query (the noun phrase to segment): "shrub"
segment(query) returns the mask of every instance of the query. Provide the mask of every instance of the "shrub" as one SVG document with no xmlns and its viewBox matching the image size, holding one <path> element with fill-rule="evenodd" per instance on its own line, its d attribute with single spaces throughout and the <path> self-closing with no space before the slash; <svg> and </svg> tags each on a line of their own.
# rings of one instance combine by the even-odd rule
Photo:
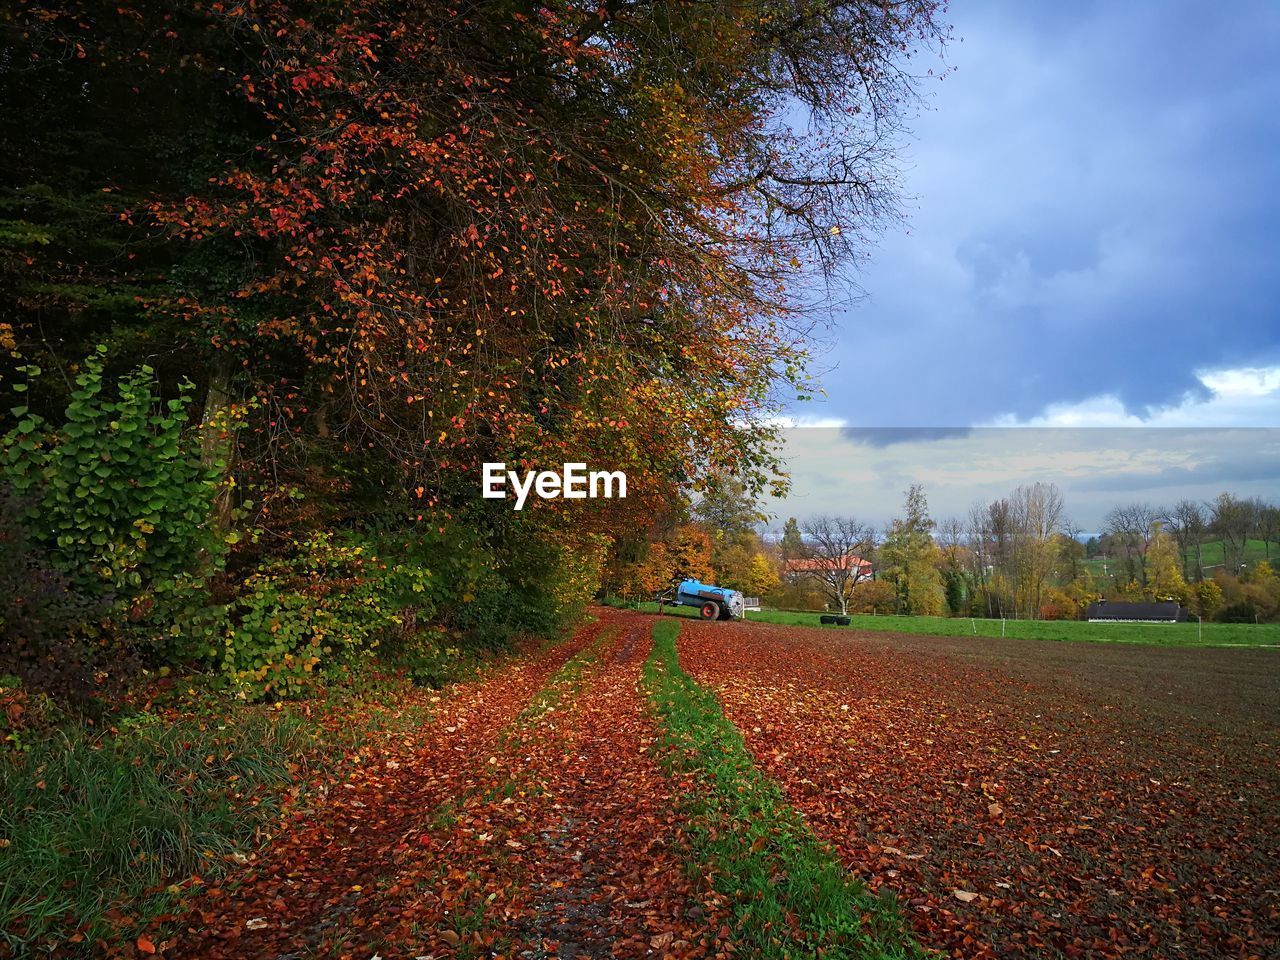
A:
<svg viewBox="0 0 1280 960">
<path fill-rule="evenodd" d="M 1039 610 L 1040 619 L 1050 621 L 1075 619 L 1077 615 L 1077 607 L 1072 597 L 1062 590 L 1050 588 L 1046 591 Z"/>
<path fill-rule="evenodd" d="M 184 431 L 193 384 L 182 383 L 177 397 L 162 403 L 152 369 L 144 366 L 120 378 L 112 397 L 104 391 L 105 348 L 101 347 L 84 362 L 61 427 L 53 428 L 23 405 L 12 408 L 19 422 L 7 436 L 0 471 L 12 488 L 29 502 L 22 518 L 32 541 L 43 548 L 75 593 L 110 603 L 131 621 L 168 624 L 181 610 L 206 603 L 205 581 L 223 550 L 210 518 L 220 465 L 202 465 L 197 442 Z M 25 367 L 28 377 L 38 376 L 38 368 Z"/>
<path fill-rule="evenodd" d="M 1193 586 L 1193 608 L 1198 615 L 1204 618 L 1211 618 L 1220 610 L 1224 602 L 1222 587 L 1215 580 L 1202 580 Z"/>
<path fill-rule="evenodd" d="M 857 584 L 853 589 L 849 608 L 852 613 L 871 613 L 886 615 L 894 613 L 897 607 L 897 593 L 892 584 L 881 580 L 866 580 Z"/>
<path fill-rule="evenodd" d="M 1258 618 L 1258 610 L 1252 601 L 1247 599 L 1229 604 L 1221 609 L 1217 617 L 1218 621 L 1224 623 L 1256 623 Z"/>
<path fill-rule="evenodd" d="M 323 533 L 300 544 L 294 556 L 268 562 L 245 581 L 241 593 L 230 606 L 221 648 L 210 651 L 240 693 L 250 698 L 298 696 L 309 689 L 318 668 L 338 665 L 373 649 L 392 627 L 400 623 L 400 607 L 389 584 L 389 569 L 362 544 L 339 544 Z"/>
<path fill-rule="evenodd" d="M 87 597 L 75 590 L 65 575 L 53 567 L 42 548 L 30 541 L 19 515 L 25 511 L 10 491 L 0 486 L 0 673 L 16 675 L 28 690 L 41 693 L 82 711 L 93 707 L 96 695 L 124 676 L 126 661 L 115 650 L 110 657 L 101 640 L 92 637 L 94 621 L 106 612 L 102 598 Z"/>
</svg>

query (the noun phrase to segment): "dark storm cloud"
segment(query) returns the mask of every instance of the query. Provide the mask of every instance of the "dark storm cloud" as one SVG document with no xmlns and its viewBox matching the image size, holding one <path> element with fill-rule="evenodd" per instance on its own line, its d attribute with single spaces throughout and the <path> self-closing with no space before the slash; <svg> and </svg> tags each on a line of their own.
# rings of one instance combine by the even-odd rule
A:
<svg viewBox="0 0 1280 960">
<path fill-rule="evenodd" d="M 958 70 L 943 81 L 924 83 L 933 107 L 914 122 L 915 139 L 904 154 L 905 192 L 912 195 L 909 229 L 886 236 L 860 280 L 869 298 L 847 312 L 831 356 L 839 368 L 825 379 L 829 397 L 821 414 L 868 426 L 987 422 L 1003 413 L 1030 418 L 1052 403 L 1071 403 L 1109 393 L 1133 413 L 1205 395 L 1197 369 L 1280 364 L 1280 276 L 1273 259 L 1280 242 L 1280 115 L 1280 5 L 1265 0 L 1215 7 L 1139 0 L 1131 3 L 1054 5 L 970 2 L 951 7 L 957 36 L 946 57 Z"/>
<path fill-rule="evenodd" d="M 969 435 L 973 428 L 967 427 L 860 427 L 852 426 L 841 428 L 841 436 L 849 440 L 866 444 L 872 447 L 881 448 L 890 446 L 895 444 L 959 438 Z"/>
</svg>

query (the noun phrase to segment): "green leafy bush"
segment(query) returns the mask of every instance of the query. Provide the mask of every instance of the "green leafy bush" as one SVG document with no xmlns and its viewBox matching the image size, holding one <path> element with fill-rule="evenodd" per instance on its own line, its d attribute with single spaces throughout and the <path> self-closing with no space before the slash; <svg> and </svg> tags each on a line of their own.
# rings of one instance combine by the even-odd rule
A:
<svg viewBox="0 0 1280 960">
<path fill-rule="evenodd" d="M 222 545 L 210 517 L 221 464 L 202 465 L 196 438 L 186 431 L 193 384 L 182 383 L 177 397 L 162 402 L 152 368 L 144 366 L 118 379 L 113 397 L 105 390 L 105 348 L 101 347 L 86 360 L 60 427 L 52 427 L 22 404 L 11 409 L 18 423 L 5 438 L 0 474 L 29 504 L 21 518 L 33 541 L 47 550 L 51 561 L 78 594 L 108 601 L 133 622 L 168 623 L 182 611 L 206 603 L 205 582 L 222 555 Z M 40 375 L 37 368 L 25 367 L 28 378 Z"/>
<path fill-rule="evenodd" d="M 301 544 L 293 555 L 268 562 L 245 581 L 239 596 L 230 606 L 222 646 L 210 651 L 240 693 L 249 698 L 298 696 L 310 688 L 317 669 L 348 663 L 354 657 L 371 652 L 400 621 L 401 606 L 389 584 L 392 577 L 387 567 L 362 543 L 338 543 L 330 536 L 322 533 Z"/>
</svg>

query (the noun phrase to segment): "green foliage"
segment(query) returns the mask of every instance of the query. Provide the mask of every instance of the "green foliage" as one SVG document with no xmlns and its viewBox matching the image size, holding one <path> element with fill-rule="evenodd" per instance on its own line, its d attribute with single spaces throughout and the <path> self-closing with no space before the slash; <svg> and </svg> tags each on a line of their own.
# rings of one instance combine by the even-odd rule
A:
<svg viewBox="0 0 1280 960">
<path fill-rule="evenodd" d="M 736 943 L 750 956 L 777 958 L 819 956 L 831 958 L 916 958 L 924 954 L 905 931 L 903 919 L 892 899 L 874 897 L 845 871 L 834 851 L 815 838 L 798 812 L 787 804 L 778 786 L 756 767 L 739 731 L 725 718 L 713 693 L 698 685 L 679 665 L 676 644 L 679 622 L 665 620 L 654 625 L 654 648 L 644 667 L 644 681 L 661 721 L 662 761 L 677 774 L 692 775 L 693 787 L 680 798 L 699 874 L 710 874 L 716 887 L 732 904 Z"/>
<path fill-rule="evenodd" d="M 903 517 L 894 520 L 880 549 L 880 577 L 894 585 L 898 593 L 899 611 L 905 614 L 940 615 L 946 607 L 946 597 L 938 566 L 938 549 L 932 535 L 935 524 L 929 515 L 927 501 L 921 485 L 912 485 L 906 493 Z"/>
<path fill-rule="evenodd" d="M 152 368 L 144 366 L 120 378 L 112 397 L 105 389 L 105 347 L 100 347 L 85 362 L 59 427 L 53 427 L 21 405 L 12 408 L 18 424 L 6 435 L 0 467 L 4 480 L 30 502 L 22 519 L 33 541 L 48 550 L 52 562 L 81 594 L 109 601 L 133 620 L 168 623 L 183 610 L 206 603 L 205 580 L 221 558 L 222 545 L 209 519 L 220 466 L 202 464 L 195 438 L 186 431 L 192 384 L 183 382 L 176 397 L 162 402 Z M 39 376 L 39 369 L 27 367 L 28 376 Z"/>
<path fill-rule="evenodd" d="M 468 571 L 474 575 L 469 592 L 453 598 L 444 622 L 475 646 L 490 650 L 503 649 L 519 636 L 555 637 L 579 618 L 597 588 L 605 553 L 603 540 L 593 537 L 555 540 L 532 524 L 508 528 L 502 537 L 494 537 L 497 547 L 486 547 L 478 537 L 466 536 L 461 539 L 473 561 Z"/>
<path fill-rule="evenodd" d="M 388 587 L 391 575 L 386 566 L 362 544 L 338 544 L 328 535 L 320 534 L 301 544 L 294 555 L 267 563 L 247 579 L 228 612 L 229 622 L 220 648 L 211 651 L 238 692 L 251 699 L 296 697 L 311 688 L 318 667 L 349 663 L 352 657 L 370 653 L 390 630 L 400 623 L 400 608 Z"/>
<path fill-rule="evenodd" d="M 54 938 L 63 942 L 76 926 L 88 942 L 120 939 L 105 912 L 124 901 L 134 917 L 162 912 L 175 900 L 164 888 L 194 875 L 215 876 L 278 810 L 278 789 L 291 779 L 291 765 L 311 745 L 311 733 L 298 718 L 247 712 L 215 724 L 189 719 L 174 723 L 146 714 L 122 721 L 118 735 L 94 735 L 78 724 L 36 741 L 0 762 L 0 834 L 7 842 L 3 851 L 5 882 L 0 885 L 0 945 L 6 941 L 21 956 Z"/>
</svg>

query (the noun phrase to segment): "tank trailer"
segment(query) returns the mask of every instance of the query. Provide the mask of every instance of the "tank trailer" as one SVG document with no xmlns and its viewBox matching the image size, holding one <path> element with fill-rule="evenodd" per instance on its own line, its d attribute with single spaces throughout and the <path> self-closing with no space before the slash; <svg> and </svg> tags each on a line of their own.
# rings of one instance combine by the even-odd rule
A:
<svg viewBox="0 0 1280 960">
<path fill-rule="evenodd" d="M 741 619 L 744 615 L 744 595 L 737 591 L 701 582 L 695 579 L 685 579 L 659 598 L 661 602 L 699 608 L 701 619 L 708 621 Z"/>
</svg>

